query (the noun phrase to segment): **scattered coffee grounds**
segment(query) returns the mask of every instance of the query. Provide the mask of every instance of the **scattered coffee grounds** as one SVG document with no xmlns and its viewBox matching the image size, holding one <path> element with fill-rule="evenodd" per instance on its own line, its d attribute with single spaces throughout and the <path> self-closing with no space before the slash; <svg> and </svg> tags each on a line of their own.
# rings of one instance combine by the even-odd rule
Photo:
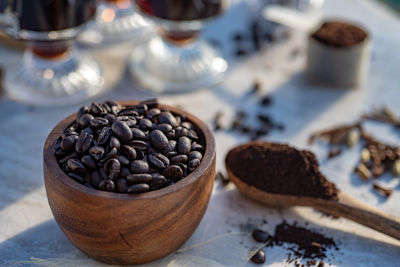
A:
<svg viewBox="0 0 400 267">
<path fill-rule="evenodd" d="M 334 240 L 319 233 L 315 230 L 311 230 L 297 225 L 297 223 L 289 224 L 285 221 L 277 225 L 273 236 L 267 234 L 260 229 L 255 229 L 252 234 L 253 238 L 261 232 L 267 235 L 266 240 L 261 242 L 267 242 L 266 247 L 281 246 L 285 244 L 292 245 L 288 248 L 294 253 L 288 253 L 287 262 L 290 263 L 294 262 L 295 266 L 324 266 L 324 262 L 321 260 L 327 257 L 326 251 L 331 248 L 339 249 Z M 304 264 L 300 263 L 302 259 L 310 259 Z"/>
<path fill-rule="evenodd" d="M 340 155 L 342 153 L 342 149 L 340 148 L 331 148 L 329 151 L 328 158 L 330 158 L 330 159 Z"/>
<path fill-rule="evenodd" d="M 379 194 L 387 198 L 391 196 L 390 195 L 394 192 L 393 191 L 392 189 L 385 188 L 375 183 L 373 185 L 374 190 Z"/>
<path fill-rule="evenodd" d="M 78 111 L 75 121 L 68 127 L 57 141 L 55 147 L 55 155 L 62 170 L 70 177 L 76 181 L 89 187 L 107 191 L 123 193 L 137 193 L 155 190 L 174 184 L 188 175 L 199 166 L 203 156 L 204 146 L 194 125 L 181 115 L 174 114 L 167 110 L 160 108 L 156 100 L 148 100 L 134 106 L 120 106 L 117 102 L 109 101 L 102 103 L 93 102 L 89 107 L 84 106 Z"/>
<path fill-rule="evenodd" d="M 241 156 L 227 155 L 227 163 L 235 175 L 244 179 L 243 181 L 264 191 L 271 193 L 313 197 L 333 200 L 337 200 L 337 196 L 338 190 L 334 184 L 328 181 L 318 169 L 318 163 L 313 153 L 303 150 L 298 150 L 287 145 L 267 142 L 258 142 L 257 145 L 248 146 L 247 149 L 243 149 Z"/>
<path fill-rule="evenodd" d="M 266 260 L 264 251 L 263 250 L 259 250 L 251 257 L 251 261 L 257 264 L 261 264 L 265 263 Z"/>
<path fill-rule="evenodd" d="M 312 34 L 312 38 L 313 38 L 329 46 L 341 48 L 351 47 L 364 41 L 367 37 L 367 33 L 360 28 L 354 25 L 343 22 L 337 21 L 333 21 L 329 22 L 325 22 L 317 31 Z"/>
</svg>

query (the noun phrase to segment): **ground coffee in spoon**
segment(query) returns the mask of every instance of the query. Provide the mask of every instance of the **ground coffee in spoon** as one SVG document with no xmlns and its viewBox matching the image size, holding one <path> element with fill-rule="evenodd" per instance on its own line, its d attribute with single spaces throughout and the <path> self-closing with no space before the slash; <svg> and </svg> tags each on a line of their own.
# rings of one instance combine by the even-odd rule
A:
<svg viewBox="0 0 400 267">
<path fill-rule="evenodd" d="M 313 197 L 332 200 L 337 200 L 337 195 L 338 191 L 335 185 L 327 180 L 318 168 L 318 163 L 313 153 L 305 150 L 301 150 L 282 144 L 263 142 L 254 142 L 258 145 L 249 146 L 241 151 L 242 155 L 229 157 L 227 162 L 236 176 L 240 177 L 246 183 L 264 191 L 271 193 Z"/>
</svg>

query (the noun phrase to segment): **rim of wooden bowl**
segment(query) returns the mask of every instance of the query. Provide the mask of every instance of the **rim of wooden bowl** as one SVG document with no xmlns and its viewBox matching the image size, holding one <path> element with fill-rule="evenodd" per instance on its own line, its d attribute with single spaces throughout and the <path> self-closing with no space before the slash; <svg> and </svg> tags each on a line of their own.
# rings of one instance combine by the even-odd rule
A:
<svg viewBox="0 0 400 267">
<path fill-rule="evenodd" d="M 59 166 L 54 153 L 54 148 L 57 140 L 65 129 L 72 123 L 76 116 L 76 113 L 73 114 L 65 118 L 54 127 L 46 139 L 43 153 L 44 157 L 44 164 L 46 165 L 52 179 L 56 179 L 67 187 L 70 187 L 76 190 L 95 197 L 124 200 L 136 200 L 157 198 L 176 192 L 198 180 L 207 169 L 211 167 L 214 156 L 216 152 L 215 139 L 209 127 L 201 120 L 195 116 L 181 109 L 159 103 L 157 107 L 167 109 L 173 113 L 186 116 L 187 120 L 194 124 L 197 129 L 200 130 L 204 138 L 205 150 L 203 157 L 199 166 L 190 174 L 174 184 L 161 189 L 137 194 L 125 193 L 109 192 L 87 187 L 75 181 L 66 174 Z M 125 106 L 138 104 L 141 101 L 118 101 L 121 105 Z"/>
</svg>

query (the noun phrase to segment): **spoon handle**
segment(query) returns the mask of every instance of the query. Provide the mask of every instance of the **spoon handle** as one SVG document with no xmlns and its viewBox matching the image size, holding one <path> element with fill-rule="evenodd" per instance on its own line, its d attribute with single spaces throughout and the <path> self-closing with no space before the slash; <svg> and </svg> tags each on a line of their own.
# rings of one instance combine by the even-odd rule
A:
<svg viewBox="0 0 400 267">
<path fill-rule="evenodd" d="M 320 210 L 333 215 L 344 217 L 351 220 L 385 234 L 400 240 L 400 218 L 390 215 L 366 204 L 359 201 L 348 195 L 344 193 L 340 192 L 338 195 L 339 199 L 340 200 L 336 202 L 332 201 L 326 201 L 322 202 L 314 203 L 314 207 Z"/>
</svg>

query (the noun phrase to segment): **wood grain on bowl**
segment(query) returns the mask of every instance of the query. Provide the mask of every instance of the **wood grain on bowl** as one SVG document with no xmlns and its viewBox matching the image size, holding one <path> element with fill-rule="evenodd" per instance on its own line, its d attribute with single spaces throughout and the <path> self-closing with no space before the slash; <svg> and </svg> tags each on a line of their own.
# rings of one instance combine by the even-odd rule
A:
<svg viewBox="0 0 400 267">
<path fill-rule="evenodd" d="M 48 136 L 44 149 L 44 179 L 48 200 L 55 219 L 63 232 L 73 244 L 88 256 L 107 263 L 124 265 L 145 263 L 165 256 L 178 249 L 192 234 L 200 222 L 206 210 L 212 190 L 215 173 L 215 143 L 213 135 L 207 126 L 200 120 L 192 115 L 172 107 L 159 105 L 175 113 L 184 114 L 197 128 L 205 147 L 204 157 L 199 167 L 189 175 L 175 184 L 159 190 L 138 194 L 123 194 L 107 192 L 89 188 L 74 181 L 61 170 L 57 162 L 53 151 L 56 140 L 67 126 L 71 124 L 75 115 L 70 116 L 59 123 Z M 132 105 L 138 102 L 123 102 L 122 105 Z"/>
</svg>

